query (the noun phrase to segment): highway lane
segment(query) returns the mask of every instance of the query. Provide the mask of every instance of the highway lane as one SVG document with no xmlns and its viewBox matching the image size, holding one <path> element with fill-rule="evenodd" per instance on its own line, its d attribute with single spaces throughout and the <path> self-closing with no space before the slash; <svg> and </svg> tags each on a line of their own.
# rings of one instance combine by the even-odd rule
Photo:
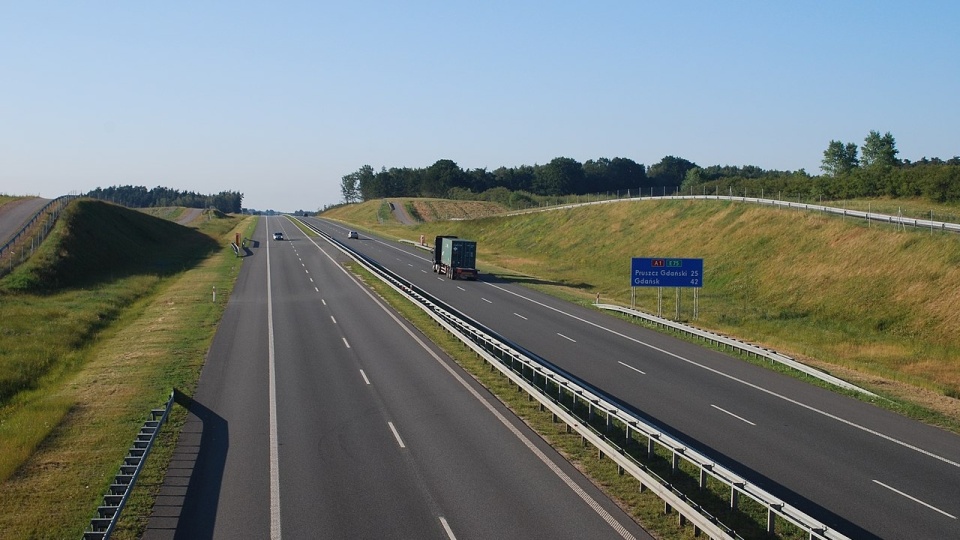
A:
<svg viewBox="0 0 960 540">
<path fill-rule="evenodd" d="M 688 343 L 664 336 L 589 309 L 568 304 L 509 283 L 447 281 L 429 272 L 428 253 L 407 246 L 365 239 L 349 243 L 488 326 L 667 425 L 700 448 L 713 448 L 712 454 L 759 485 L 855 538 L 946 538 L 960 535 L 957 518 L 960 514 L 960 437 Z M 338 225 L 326 223 L 321 226 L 335 234 L 343 234 Z"/>
<path fill-rule="evenodd" d="M 308 239 L 282 218 L 263 218 L 253 238 L 260 243 L 246 261 L 205 367 L 194 402 L 205 422 L 186 433 L 187 446 L 194 454 L 188 487 L 180 492 L 179 510 L 171 497 L 177 476 L 165 487 L 168 499 L 157 503 L 168 517 L 152 519 L 147 538 L 320 538 L 555 538 L 559 537 L 648 538 L 644 531 L 508 411 L 341 268 L 342 253 Z M 288 240 L 266 240 L 279 228 Z M 276 392 L 270 396 L 271 364 L 275 375 Z"/>
</svg>

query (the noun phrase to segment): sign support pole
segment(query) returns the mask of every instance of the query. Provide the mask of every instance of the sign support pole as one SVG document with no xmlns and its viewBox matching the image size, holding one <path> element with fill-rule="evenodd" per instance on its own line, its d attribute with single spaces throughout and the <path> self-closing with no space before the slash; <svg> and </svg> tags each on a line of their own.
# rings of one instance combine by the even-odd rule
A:
<svg viewBox="0 0 960 540">
<path fill-rule="evenodd" d="M 681 292 L 681 288 L 677 286 L 675 296 L 675 300 L 676 309 L 675 320 L 680 321 L 680 314 Z"/>
</svg>

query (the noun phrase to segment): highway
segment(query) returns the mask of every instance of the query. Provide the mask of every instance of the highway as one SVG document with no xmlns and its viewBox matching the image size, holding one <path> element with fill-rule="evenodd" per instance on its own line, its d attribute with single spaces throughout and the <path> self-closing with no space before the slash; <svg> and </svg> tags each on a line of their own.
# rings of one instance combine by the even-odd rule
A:
<svg viewBox="0 0 960 540">
<path fill-rule="evenodd" d="M 477 321 L 602 390 L 775 495 L 851 538 L 960 538 L 960 440 L 958 436 L 719 353 L 629 323 L 588 308 L 564 302 L 489 275 L 476 282 L 450 281 L 431 272 L 429 254 L 412 246 L 365 236 L 344 242 L 406 278 Z M 346 238 L 343 226 L 312 218 L 310 222 L 338 238 Z"/>
<path fill-rule="evenodd" d="M 344 255 L 322 240 L 308 238 L 283 217 L 262 217 L 206 362 L 191 403 L 183 400 L 190 412 L 144 538 L 234 539 L 239 538 L 650 538 L 645 531 L 451 361 L 343 269 Z M 272 232 L 281 230 L 287 240 L 272 241 Z"/>
</svg>

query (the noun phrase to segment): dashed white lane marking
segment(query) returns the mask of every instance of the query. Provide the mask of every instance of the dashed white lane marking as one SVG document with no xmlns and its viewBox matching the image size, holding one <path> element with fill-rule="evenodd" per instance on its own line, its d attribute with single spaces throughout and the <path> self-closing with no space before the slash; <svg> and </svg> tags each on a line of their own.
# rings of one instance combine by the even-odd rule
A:
<svg viewBox="0 0 960 540">
<path fill-rule="evenodd" d="M 528 318 L 519 314 L 515 313 L 512 313 L 516 316 L 524 320 L 528 320 Z"/>
<path fill-rule="evenodd" d="M 342 339 L 345 345 L 348 349 L 351 348 L 346 338 L 342 338 Z"/>
<path fill-rule="evenodd" d="M 646 372 L 643 371 L 639 369 L 629 365 L 621 361 L 618 361 L 618 363 L 624 366 L 641 374 L 646 375 Z"/>
<path fill-rule="evenodd" d="M 712 407 L 724 413 L 753 426 L 756 426 L 756 424 L 744 418 L 724 409 L 713 404 L 711 404 L 711 408 Z"/>
<path fill-rule="evenodd" d="M 557 333 L 557 335 L 572 342 L 576 343 L 576 340 L 565 335 L 560 333 Z"/>
<path fill-rule="evenodd" d="M 440 515 L 439 520 L 445 531 L 449 540 L 456 540 L 456 538 L 446 519 Z"/>
<path fill-rule="evenodd" d="M 926 507 L 950 518 L 955 520 L 958 518 L 929 504 L 905 493 L 879 481 L 874 479 L 873 482 L 881 486 L 902 496 Z"/>
<path fill-rule="evenodd" d="M 364 371 L 364 370 L 361 369 L 360 372 L 366 384 L 369 385 L 371 384 L 367 376 Z"/>
<path fill-rule="evenodd" d="M 334 316 L 331 315 L 330 317 L 332 322 L 334 323 L 332 324 L 337 324 L 337 322 Z"/>
<path fill-rule="evenodd" d="M 400 447 L 401 448 L 405 448 L 405 445 L 400 436 L 397 430 L 392 422 L 387 422 Z"/>
<path fill-rule="evenodd" d="M 482 301 L 483 299 L 483 301 L 491 304 L 494 303 L 490 300 L 485 298 L 481 298 Z"/>
</svg>

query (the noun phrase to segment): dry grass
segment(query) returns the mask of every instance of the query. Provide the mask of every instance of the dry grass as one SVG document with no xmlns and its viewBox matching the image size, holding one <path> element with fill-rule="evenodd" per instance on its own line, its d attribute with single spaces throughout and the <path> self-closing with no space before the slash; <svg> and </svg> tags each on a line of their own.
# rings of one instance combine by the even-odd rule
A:
<svg viewBox="0 0 960 540">
<path fill-rule="evenodd" d="M 695 324 L 765 345 L 832 370 L 842 369 L 868 382 L 882 380 L 901 397 L 925 396 L 919 400 L 960 421 L 953 404 L 960 393 L 960 282 L 960 243 L 955 235 L 881 225 L 815 213 L 714 201 L 634 201 L 464 222 L 428 223 L 406 228 L 385 227 L 386 233 L 412 240 L 420 235 L 451 234 L 478 240 L 478 264 L 483 272 L 501 268 L 527 275 L 586 302 L 601 294 L 605 302 L 630 304 L 629 258 L 655 256 L 704 258 L 705 285 L 700 294 L 700 318 Z M 656 312 L 656 290 L 638 289 L 638 308 Z M 691 292 L 684 291 L 682 319 L 690 318 Z M 665 295 L 665 313 L 673 313 L 673 291 Z M 339 218 L 347 222 L 360 216 L 345 210 Z"/>
<path fill-rule="evenodd" d="M 95 345 L 84 351 L 84 360 L 28 396 L 21 396 L 18 410 L 4 410 L 4 421 L 14 424 L 31 422 L 46 409 L 66 410 L 40 446 L 0 488 L 0 529 L 7 538 L 78 538 L 82 533 L 147 413 L 164 402 L 172 388 L 192 389 L 240 263 L 228 249 L 165 284 L 159 291 L 124 311 L 124 315 L 99 337 Z M 214 284 L 221 293 L 216 304 L 212 304 L 210 290 Z M 231 222 L 239 231 L 247 224 Z"/>
</svg>

